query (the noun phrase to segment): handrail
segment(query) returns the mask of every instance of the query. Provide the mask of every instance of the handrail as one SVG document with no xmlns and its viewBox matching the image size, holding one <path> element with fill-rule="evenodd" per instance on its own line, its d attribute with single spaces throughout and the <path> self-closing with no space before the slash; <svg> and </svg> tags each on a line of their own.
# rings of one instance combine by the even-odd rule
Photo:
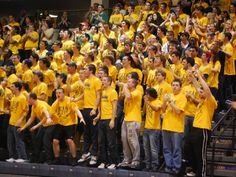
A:
<svg viewBox="0 0 236 177">
<path fill-rule="evenodd" d="M 215 155 L 216 143 L 220 137 L 221 137 L 225 130 L 229 127 L 232 122 L 233 122 L 233 126 L 234 124 L 236 119 L 234 115 L 232 119 L 227 123 L 225 127 L 220 129 L 220 133 L 214 137 L 211 137 L 215 139 L 212 142 L 212 156 L 211 160 L 212 160 L 210 172 L 210 176 L 213 177 L 214 175 L 214 165 Z M 223 121 L 228 115 L 232 109 L 232 107 L 230 107 L 226 112 L 216 124 L 213 128 L 212 131 L 213 133 L 216 130 Z M 235 132 L 234 128 L 232 133 L 233 133 L 232 137 L 234 138 L 235 134 Z M 234 142 L 232 140 L 232 146 L 234 146 Z"/>
<path fill-rule="evenodd" d="M 232 107 L 230 107 L 226 112 L 216 124 L 212 129 L 212 132 L 214 132 L 217 127 L 218 129 L 218 127 L 225 118 L 225 116 L 226 118 L 232 109 Z"/>
</svg>

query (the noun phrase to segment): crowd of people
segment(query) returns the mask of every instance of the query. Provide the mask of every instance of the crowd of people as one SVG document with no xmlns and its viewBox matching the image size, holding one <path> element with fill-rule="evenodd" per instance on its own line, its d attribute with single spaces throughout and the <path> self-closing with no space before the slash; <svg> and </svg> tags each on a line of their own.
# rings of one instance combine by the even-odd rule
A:
<svg viewBox="0 0 236 177">
<path fill-rule="evenodd" d="M 0 122 L 1 148 L 8 148 L 9 158 L 5 161 L 18 163 L 29 162 L 56 164 L 61 164 L 60 151 L 67 145 L 70 155 L 70 164 L 74 166 L 88 161 L 88 165 L 111 169 L 119 168 L 139 168 L 143 162 L 145 171 L 158 171 L 161 166 L 161 157 L 164 156 L 165 172 L 179 174 L 183 166 L 187 165 L 186 176 L 206 176 L 206 150 L 209 139 L 214 113 L 225 109 L 225 102 L 236 90 L 235 64 L 236 56 L 236 14 L 236 5 L 229 0 L 225 1 L 211 1 L 195 0 L 191 1 L 149 0 L 138 0 L 138 2 L 128 1 L 114 5 L 112 13 L 109 17 L 102 4 L 94 4 L 87 13 L 84 21 L 80 23 L 78 28 L 69 29 L 70 22 L 65 12 L 57 26 L 54 20 L 47 14 L 42 16 L 36 24 L 29 15 L 19 21 L 12 15 L 1 21 L 0 56 Z M 55 28 L 60 28 L 58 39 L 54 38 Z M 27 132 L 32 137 L 27 145 L 25 138 Z M 40 158 L 42 150 L 45 154 L 44 160 Z M 77 152 L 78 148 L 82 155 L 78 157 Z M 79 149 L 81 141 L 83 148 Z"/>
</svg>

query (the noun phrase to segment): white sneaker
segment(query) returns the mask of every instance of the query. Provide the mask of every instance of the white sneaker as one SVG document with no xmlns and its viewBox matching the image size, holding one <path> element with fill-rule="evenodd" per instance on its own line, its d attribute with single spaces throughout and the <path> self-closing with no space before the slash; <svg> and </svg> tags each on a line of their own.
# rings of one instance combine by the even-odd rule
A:
<svg viewBox="0 0 236 177">
<path fill-rule="evenodd" d="M 192 172 L 188 172 L 187 175 L 189 177 L 195 177 L 197 175 L 195 173 L 191 171 Z"/>
<path fill-rule="evenodd" d="M 104 169 L 105 168 L 105 164 L 103 163 L 102 163 L 97 167 L 100 169 Z"/>
<path fill-rule="evenodd" d="M 107 168 L 112 170 L 115 169 L 116 169 L 116 165 L 114 164 L 112 164 L 107 167 Z"/>
<path fill-rule="evenodd" d="M 95 156 L 91 156 L 91 161 L 90 159 L 89 165 L 95 165 L 97 162 L 97 157 Z"/>
<path fill-rule="evenodd" d="M 12 163 L 16 161 L 15 160 L 14 158 L 8 158 L 10 159 L 6 159 L 6 162 Z"/>
<path fill-rule="evenodd" d="M 18 163 L 23 163 L 28 162 L 26 160 L 22 159 L 16 159 L 15 162 Z"/>
<path fill-rule="evenodd" d="M 90 153 L 89 151 L 87 154 L 83 154 L 79 160 L 78 159 L 78 163 L 81 163 L 89 159 L 91 154 Z"/>
</svg>

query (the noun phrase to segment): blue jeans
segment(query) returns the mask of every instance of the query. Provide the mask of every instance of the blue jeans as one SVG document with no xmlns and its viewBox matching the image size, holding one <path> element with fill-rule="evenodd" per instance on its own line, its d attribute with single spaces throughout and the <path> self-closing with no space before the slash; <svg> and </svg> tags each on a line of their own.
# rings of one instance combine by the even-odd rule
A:
<svg viewBox="0 0 236 177">
<path fill-rule="evenodd" d="M 147 169 L 148 168 L 156 166 L 159 166 L 159 159 L 160 141 L 160 132 L 159 130 L 149 129 L 144 129 L 143 140 L 143 144 L 145 156 L 145 160 L 144 161 L 146 165 Z"/>
<path fill-rule="evenodd" d="M 165 160 L 166 167 L 170 169 L 173 169 L 180 170 L 182 162 L 182 145 L 183 133 L 180 133 L 168 131 L 163 130 L 163 152 Z"/>
<path fill-rule="evenodd" d="M 17 127 L 10 125 L 8 126 L 7 135 L 8 150 L 9 152 L 9 158 L 22 159 L 27 159 L 27 157 L 25 149 L 25 145 L 23 141 L 23 135 L 22 133 L 18 133 L 17 130 L 18 127 Z"/>
</svg>

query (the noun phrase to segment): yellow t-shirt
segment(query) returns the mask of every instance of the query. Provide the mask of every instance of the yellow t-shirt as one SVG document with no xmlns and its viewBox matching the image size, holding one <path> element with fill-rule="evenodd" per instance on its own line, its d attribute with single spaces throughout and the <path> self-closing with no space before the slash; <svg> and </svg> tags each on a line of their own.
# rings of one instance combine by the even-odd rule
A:
<svg viewBox="0 0 236 177">
<path fill-rule="evenodd" d="M 19 62 L 19 63 L 15 65 L 16 73 L 18 75 L 22 75 L 23 73 L 22 67 L 22 63 Z"/>
<path fill-rule="evenodd" d="M 153 70 L 149 70 L 148 73 L 147 80 L 146 81 L 146 85 L 150 88 L 155 86 L 156 80 L 155 75 L 156 77 L 156 71 L 154 68 Z"/>
<path fill-rule="evenodd" d="M 124 20 L 126 20 L 130 22 L 132 21 L 130 20 L 134 21 L 135 24 L 133 24 L 135 25 L 131 24 L 129 29 L 134 32 L 136 32 L 137 27 L 137 23 L 139 19 L 139 16 L 137 14 L 133 13 L 129 14 L 131 15 L 126 15 L 124 16 Z"/>
<path fill-rule="evenodd" d="M 136 71 L 134 70 L 136 69 L 132 68 L 127 69 L 123 68 L 119 71 L 118 76 L 118 80 L 123 83 L 126 83 L 127 81 L 127 75 L 130 74 L 130 73 Z"/>
<path fill-rule="evenodd" d="M 141 106 L 142 96 L 141 92 L 137 89 L 136 89 L 131 92 L 131 97 L 133 98 L 129 99 L 125 98 L 124 103 L 124 112 L 125 116 L 124 117 L 124 121 L 130 122 L 134 121 L 135 122 L 141 122 Z"/>
<path fill-rule="evenodd" d="M 115 66 L 113 65 L 108 68 L 109 70 L 109 76 L 111 76 L 114 83 L 116 80 L 118 71 L 117 70 Z"/>
<path fill-rule="evenodd" d="M 181 113 L 180 114 L 176 114 L 173 110 L 171 106 L 168 103 L 168 105 L 165 112 L 163 116 L 163 124 L 162 129 L 165 130 L 174 132 L 183 133 L 184 131 L 184 113 L 185 107 L 187 103 L 187 100 L 185 96 L 181 93 L 174 95 L 172 93 L 171 98 L 174 102 L 174 103 L 181 111 Z"/>
<path fill-rule="evenodd" d="M 52 69 L 49 69 L 42 71 L 44 75 L 44 82 L 47 86 L 48 89 L 47 94 L 50 98 L 52 95 L 52 93 L 54 89 L 54 84 L 53 84 L 56 78 L 55 75 L 54 71 L 50 70 Z"/>
<path fill-rule="evenodd" d="M 225 52 L 229 53 L 232 56 L 230 57 L 226 56 L 225 59 L 224 71 L 224 75 L 235 75 L 235 64 L 234 60 L 233 55 L 234 48 L 232 47 L 231 43 L 227 43 L 227 44 L 222 46 L 222 51 Z"/>
<path fill-rule="evenodd" d="M 31 113 L 31 117 L 36 118 L 38 118 L 40 120 L 47 119 L 44 113 L 43 112 L 44 110 L 48 111 L 49 114 L 51 114 L 51 108 L 46 102 L 39 100 L 37 100 L 37 105 L 33 106 L 32 107 Z M 55 119 L 54 119 L 52 115 L 51 119 L 52 117 L 53 122 L 49 124 L 45 121 L 43 124 L 44 127 L 51 126 L 51 125 L 55 125 L 57 123 Z"/>
<path fill-rule="evenodd" d="M 42 94 L 46 94 L 47 96 L 48 91 L 48 87 L 46 83 L 42 82 L 40 84 L 36 86 L 32 89 L 32 93 L 35 93 L 37 96 L 38 97 L 42 95 Z M 47 97 L 46 100 L 44 101 L 47 101 Z"/>
<path fill-rule="evenodd" d="M 30 91 L 32 89 L 34 84 L 33 83 L 32 78 L 33 80 L 33 74 L 32 70 L 29 69 L 23 73 L 22 77 L 22 81 L 29 84 Z"/>
<path fill-rule="evenodd" d="M 37 39 L 36 41 L 32 41 L 29 37 L 25 42 L 24 49 L 26 50 L 30 50 L 34 48 L 36 48 L 37 50 L 38 46 L 38 42 L 39 34 L 35 31 L 34 31 L 30 33 L 31 36 Z M 24 34 L 22 38 L 26 37 L 25 36 Z"/>
<path fill-rule="evenodd" d="M 72 49 L 70 50 L 72 50 L 74 43 L 74 41 L 70 40 L 66 40 L 68 41 L 62 41 L 62 50 Z"/>
<path fill-rule="evenodd" d="M 217 72 L 215 73 L 211 72 L 209 76 L 207 82 L 208 80 L 208 84 L 210 87 L 217 88 L 218 90 L 219 80 L 219 74 L 221 69 L 221 65 L 219 61 L 215 61 L 217 62 L 213 65 L 213 63 L 214 62 L 210 61 L 211 68 L 217 69 L 216 70 Z"/>
<path fill-rule="evenodd" d="M 207 74 L 208 75 L 207 82 L 208 82 L 209 75 L 211 74 L 211 69 L 212 69 L 210 64 L 204 65 L 202 64 L 199 68 L 200 74 L 203 75 Z"/>
<path fill-rule="evenodd" d="M 157 91 L 158 97 L 159 100 L 162 101 L 163 101 L 163 98 L 166 93 L 171 93 L 172 91 L 171 85 L 164 81 L 165 82 L 163 82 L 160 84 L 156 84 L 153 88 Z"/>
<path fill-rule="evenodd" d="M 87 42 L 81 45 L 80 53 L 84 55 L 85 55 L 85 54 L 90 52 L 90 42 Z"/>
<path fill-rule="evenodd" d="M 67 126 L 74 125 L 78 123 L 78 121 L 75 110 L 77 109 L 77 107 L 75 103 L 71 102 L 69 97 L 65 96 L 64 100 L 62 101 L 56 100 L 51 107 L 52 113 L 52 115 L 56 117 L 58 124 L 65 126 Z"/>
<path fill-rule="evenodd" d="M 10 106 L 10 112 L 11 116 L 10 117 L 9 124 L 15 126 L 17 122 L 25 113 L 26 112 L 28 111 L 28 106 L 26 97 L 22 94 L 21 94 L 17 96 L 15 96 L 11 99 Z M 21 127 L 25 124 L 26 120 L 25 118 L 22 122 Z"/>
<path fill-rule="evenodd" d="M 4 106 L 5 96 L 5 92 L 2 86 L 0 84 L 0 109 L 3 110 L 4 110 Z M 0 115 L 2 114 L 4 113 L 0 113 Z"/>
<path fill-rule="evenodd" d="M 123 15 L 119 13 L 120 14 L 114 14 L 110 16 L 109 23 L 114 25 L 114 22 L 120 22 L 121 23 L 123 19 Z"/>
<path fill-rule="evenodd" d="M 15 74 L 11 74 L 7 79 L 7 87 L 10 88 L 11 87 L 13 83 L 18 81 L 18 78 Z"/>
<path fill-rule="evenodd" d="M 18 50 L 20 47 L 21 36 L 18 34 L 13 36 L 12 35 L 12 40 L 16 43 L 9 44 L 9 48 L 12 52 L 14 54 L 18 54 L 19 53 Z"/>
<path fill-rule="evenodd" d="M 161 125 L 160 120 L 161 109 L 159 111 L 154 111 L 150 106 L 146 104 L 146 113 L 145 128 L 148 129 L 156 129 L 160 130 L 161 129 Z M 160 100 L 156 99 L 150 102 L 152 103 L 149 104 L 156 106 L 154 107 L 159 107 L 161 108 L 162 104 L 162 102 Z"/>
<path fill-rule="evenodd" d="M 194 117 L 195 115 L 196 110 L 197 106 L 198 105 L 195 105 L 191 99 L 187 99 L 187 103 L 185 109 L 185 115 Z M 198 93 L 194 86 L 190 84 L 189 84 L 185 86 L 184 86 L 182 90 L 182 92 L 185 96 L 188 93 L 192 95 L 193 95 L 193 96 L 195 99 L 199 97 L 198 94 Z"/>
<path fill-rule="evenodd" d="M 107 89 L 102 91 L 101 100 L 101 120 L 105 120 L 110 119 L 113 117 L 113 105 L 112 103 L 118 99 L 118 96 L 116 90 L 111 87 Z"/>
<path fill-rule="evenodd" d="M 214 97 L 214 96 L 211 95 L 209 98 L 202 100 L 197 107 L 197 109 L 194 120 L 193 125 L 193 127 L 204 129 L 212 130 L 211 129 L 211 123 L 215 109 L 217 108 L 217 103 Z"/>
<path fill-rule="evenodd" d="M 95 106 L 97 96 L 96 95 L 97 91 L 100 91 L 101 89 L 102 84 L 100 80 L 100 79 L 96 78 L 98 77 L 93 76 L 85 80 L 84 85 L 85 86 L 84 91 L 84 108 L 88 108 L 97 109 Z"/>
<path fill-rule="evenodd" d="M 78 98 L 80 96 L 84 93 L 84 87 L 81 83 L 77 81 L 78 82 L 76 82 L 71 85 L 71 92 L 69 94 L 70 97 Z M 84 100 L 82 99 L 76 102 L 76 103 L 78 107 L 79 110 L 82 110 L 84 107 Z"/>
<path fill-rule="evenodd" d="M 80 77 L 79 79 L 79 74 L 77 73 L 72 74 L 74 75 L 68 74 L 67 80 L 67 84 L 71 85 L 77 82 L 78 80 L 79 82 Z"/>
<path fill-rule="evenodd" d="M 107 39 L 103 33 L 101 33 L 99 44 L 100 44 L 100 47 L 103 51 L 106 41 L 107 43 Z M 109 38 L 113 39 L 117 41 L 117 39 L 114 31 L 109 31 L 108 35 L 106 32 L 106 34 L 108 37 Z"/>
</svg>

